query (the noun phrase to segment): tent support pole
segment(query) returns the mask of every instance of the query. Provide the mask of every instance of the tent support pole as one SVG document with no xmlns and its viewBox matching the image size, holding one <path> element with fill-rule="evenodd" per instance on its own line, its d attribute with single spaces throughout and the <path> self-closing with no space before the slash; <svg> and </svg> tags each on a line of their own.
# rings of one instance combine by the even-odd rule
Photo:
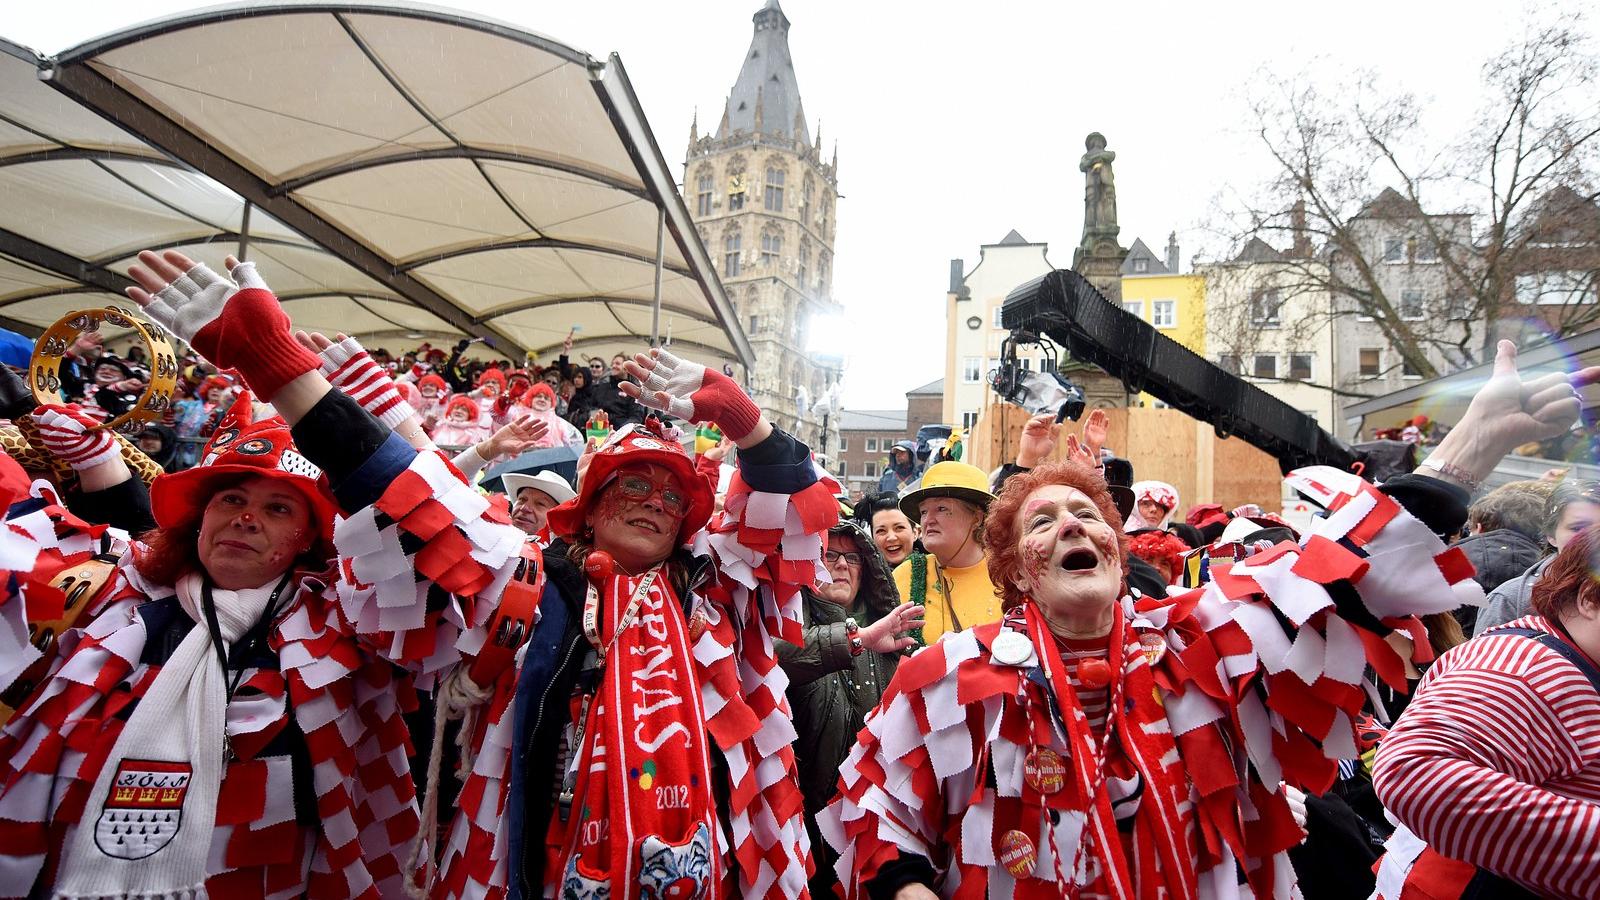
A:
<svg viewBox="0 0 1600 900">
<path fill-rule="evenodd" d="M 661 290 L 663 273 L 666 208 L 662 205 L 658 210 L 658 229 L 654 276 L 654 285 L 652 309 L 651 342 L 652 348 L 660 345 Z"/>
<path fill-rule="evenodd" d="M 247 261 L 249 245 L 251 215 L 254 203 L 246 199 L 243 207 L 238 247 L 236 255 L 240 262 Z"/>
</svg>

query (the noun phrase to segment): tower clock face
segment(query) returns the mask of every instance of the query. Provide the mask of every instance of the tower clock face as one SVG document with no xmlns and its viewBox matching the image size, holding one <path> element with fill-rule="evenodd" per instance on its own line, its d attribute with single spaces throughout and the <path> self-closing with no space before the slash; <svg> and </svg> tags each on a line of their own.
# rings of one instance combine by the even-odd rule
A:
<svg viewBox="0 0 1600 900">
<path fill-rule="evenodd" d="M 746 192 L 746 181 L 744 173 L 738 173 L 729 176 L 728 185 L 728 190 L 729 194 L 740 194 Z"/>
</svg>

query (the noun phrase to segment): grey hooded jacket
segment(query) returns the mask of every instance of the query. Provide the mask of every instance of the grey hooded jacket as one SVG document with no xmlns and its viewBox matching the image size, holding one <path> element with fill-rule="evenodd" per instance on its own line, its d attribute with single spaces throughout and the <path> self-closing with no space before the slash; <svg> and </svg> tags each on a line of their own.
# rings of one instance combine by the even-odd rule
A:
<svg viewBox="0 0 1600 900">
<path fill-rule="evenodd" d="M 1553 554 L 1537 562 L 1522 575 L 1505 582 L 1489 594 L 1487 603 L 1478 615 L 1473 632 L 1473 637 L 1483 634 L 1488 629 L 1528 615 L 1531 611 L 1531 593 L 1534 586 L 1554 557 Z"/>
</svg>

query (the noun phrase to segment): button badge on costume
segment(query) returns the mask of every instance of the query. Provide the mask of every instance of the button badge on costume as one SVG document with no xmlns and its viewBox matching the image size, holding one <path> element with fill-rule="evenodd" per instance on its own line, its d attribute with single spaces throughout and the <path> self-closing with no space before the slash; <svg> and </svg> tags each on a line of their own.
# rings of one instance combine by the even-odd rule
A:
<svg viewBox="0 0 1600 900">
<path fill-rule="evenodd" d="M 1025 833 L 1019 830 L 1010 830 L 1000 840 L 998 859 L 1007 871 L 1015 878 L 1023 878 L 1032 874 L 1037 860 L 1037 855 L 1034 843 Z"/>
<path fill-rule="evenodd" d="M 1060 754 L 1049 748 L 1040 748 L 1032 749 L 1026 756 L 1024 766 L 1024 776 L 1027 783 L 1032 789 L 1042 794 L 1048 795 L 1057 793 L 1063 789 L 1067 773 L 1067 767 Z"/>
<path fill-rule="evenodd" d="M 1031 641 L 1024 634 L 1009 630 L 1001 630 L 994 640 L 991 655 L 994 660 L 1002 665 L 1021 666 L 1028 662 L 1033 653 Z"/>
<path fill-rule="evenodd" d="M 1140 635 L 1139 640 L 1148 662 L 1152 666 L 1158 663 L 1164 656 L 1167 650 L 1167 642 L 1164 636 L 1158 632 L 1147 632 Z"/>
<path fill-rule="evenodd" d="M 101 851 L 114 858 L 136 860 L 151 856 L 172 841 L 181 826 L 182 807 L 193 772 L 188 763 L 123 759 L 118 766 L 101 814 L 96 823 L 95 842 Z"/>
</svg>

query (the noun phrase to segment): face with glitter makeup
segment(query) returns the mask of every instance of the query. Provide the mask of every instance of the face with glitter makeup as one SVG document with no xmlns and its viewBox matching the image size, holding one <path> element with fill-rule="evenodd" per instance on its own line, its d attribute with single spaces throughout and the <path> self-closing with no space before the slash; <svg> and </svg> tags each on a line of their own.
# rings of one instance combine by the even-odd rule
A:
<svg viewBox="0 0 1600 900">
<path fill-rule="evenodd" d="M 678 478 L 666 467 L 654 464 L 623 466 L 616 476 L 601 492 L 586 520 L 593 530 L 595 548 L 610 553 L 615 561 L 628 572 L 639 574 L 667 557 L 676 543 L 677 534 L 685 515 L 686 494 Z"/>
<path fill-rule="evenodd" d="M 302 493 L 278 479 L 253 476 L 215 492 L 202 514 L 197 549 L 201 564 L 216 586 L 230 591 L 261 586 L 280 577 L 315 540 L 310 504 Z"/>
<path fill-rule="evenodd" d="M 1115 530 L 1106 521 L 1092 498 L 1078 489 L 1062 484 L 1048 484 L 1038 488 L 1023 501 L 1018 520 L 1020 572 L 1015 576 L 1015 584 L 1035 601 L 1048 620 L 1094 620 L 1106 614 L 1118 599 L 1123 575 Z"/>
</svg>

